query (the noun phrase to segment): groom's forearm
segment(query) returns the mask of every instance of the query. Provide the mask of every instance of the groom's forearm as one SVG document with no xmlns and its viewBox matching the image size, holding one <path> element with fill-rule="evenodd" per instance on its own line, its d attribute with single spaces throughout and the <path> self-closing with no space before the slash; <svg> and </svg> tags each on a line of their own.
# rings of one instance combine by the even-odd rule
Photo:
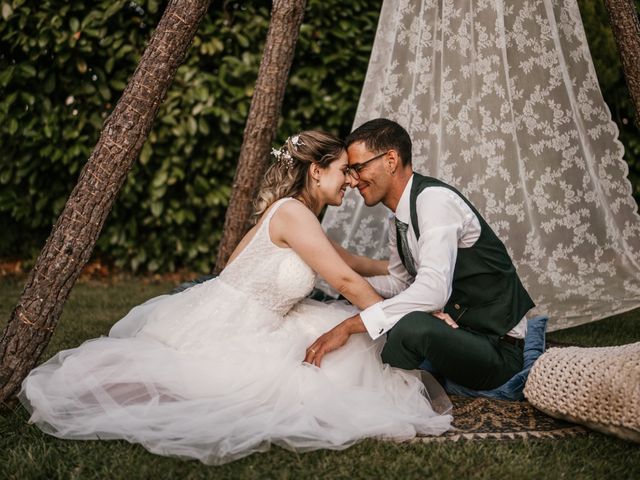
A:
<svg viewBox="0 0 640 480">
<path fill-rule="evenodd" d="M 358 333 L 366 333 L 366 328 L 359 314 L 358 314 L 344 320 L 343 323 L 344 327 L 349 334 L 350 335 Z"/>
<path fill-rule="evenodd" d="M 356 270 L 359 274 L 368 277 L 385 275 L 389 275 L 388 268 L 389 263 L 388 260 L 377 260 L 362 256 L 354 256 L 357 258 L 355 260 L 358 268 Z"/>
<path fill-rule="evenodd" d="M 352 334 L 367 332 L 359 314 L 348 318 L 321 336 L 311 345 L 306 349 L 304 362 L 317 365 L 316 366 L 320 367 L 324 355 L 333 351 L 343 346 L 349 339 Z"/>
</svg>

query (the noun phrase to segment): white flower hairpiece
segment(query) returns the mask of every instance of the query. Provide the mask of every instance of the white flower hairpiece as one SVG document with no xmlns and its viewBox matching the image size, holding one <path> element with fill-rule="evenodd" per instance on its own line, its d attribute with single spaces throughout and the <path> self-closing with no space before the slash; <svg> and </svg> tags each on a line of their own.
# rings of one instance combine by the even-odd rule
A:
<svg viewBox="0 0 640 480">
<path fill-rule="evenodd" d="M 296 151 L 299 146 L 304 145 L 304 143 L 300 140 L 299 135 L 295 135 L 286 139 L 282 147 L 278 149 L 272 148 L 271 154 L 276 158 L 276 160 L 286 166 L 288 169 L 293 167 L 295 160 L 290 153 L 287 147 L 288 142 L 290 141 Z"/>
<path fill-rule="evenodd" d="M 294 136 L 289 138 L 291 142 L 296 148 L 296 150 L 298 146 L 304 145 L 304 143 L 300 140 L 299 135 L 294 135 Z"/>
</svg>

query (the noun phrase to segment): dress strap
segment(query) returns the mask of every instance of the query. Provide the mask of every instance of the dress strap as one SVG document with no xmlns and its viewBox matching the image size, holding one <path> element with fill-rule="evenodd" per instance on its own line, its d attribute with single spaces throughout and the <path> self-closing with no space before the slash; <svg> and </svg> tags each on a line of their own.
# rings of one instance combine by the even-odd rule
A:
<svg viewBox="0 0 640 480">
<path fill-rule="evenodd" d="M 262 225 L 268 225 L 268 224 L 275 213 L 280 207 L 284 203 L 289 200 L 294 200 L 294 198 L 292 197 L 284 197 L 280 199 L 279 199 L 272 204 L 264 219 L 262 223 Z"/>
</svg>

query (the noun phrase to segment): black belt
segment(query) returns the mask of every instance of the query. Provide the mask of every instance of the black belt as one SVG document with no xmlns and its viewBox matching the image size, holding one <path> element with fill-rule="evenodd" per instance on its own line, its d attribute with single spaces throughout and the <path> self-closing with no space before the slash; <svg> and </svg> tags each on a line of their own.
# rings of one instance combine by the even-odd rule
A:
<svg viewBox="0 0 640 480">
<path fill-rule="evenodd" d="M 524 346 L 524 339 L 520 338 L 517 338 L 509 335 L 505 335 L 502 337 L 500 337 L 500 340 L 513 345 L 517 347 L 522 349 Z"/>
</svg>

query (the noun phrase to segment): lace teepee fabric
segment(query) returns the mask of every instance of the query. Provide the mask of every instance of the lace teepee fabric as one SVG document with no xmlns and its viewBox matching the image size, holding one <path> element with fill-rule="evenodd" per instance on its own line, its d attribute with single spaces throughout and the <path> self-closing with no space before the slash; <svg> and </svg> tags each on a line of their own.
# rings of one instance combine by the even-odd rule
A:
<svg viewBox="0 0 640 480">
<path fill-rule="evenodd" d="M 468 196 L 506 244 L 521 277 L 537 304 L 535 312 L 550 314 L 550 329 L 559 329 L 591 321 L 640 306 L 640 219 L 627 177 L 628 170 L 618 132 L 600 92 L 576 0 L 525 0 L 511 3 L 497 0 L 387 0 L 383 4 L 374 46 L 354 126 L 379 116 L 394 119 L 407 129 L 413 140 L 414 170 L 450 182 Z M 331 236 L 358 253 L 386 257 L 386 207 L 367 208 L 356 191 L 350 191 L 341 207 L 329 209 L 322 224 Z"/>
</svg>

